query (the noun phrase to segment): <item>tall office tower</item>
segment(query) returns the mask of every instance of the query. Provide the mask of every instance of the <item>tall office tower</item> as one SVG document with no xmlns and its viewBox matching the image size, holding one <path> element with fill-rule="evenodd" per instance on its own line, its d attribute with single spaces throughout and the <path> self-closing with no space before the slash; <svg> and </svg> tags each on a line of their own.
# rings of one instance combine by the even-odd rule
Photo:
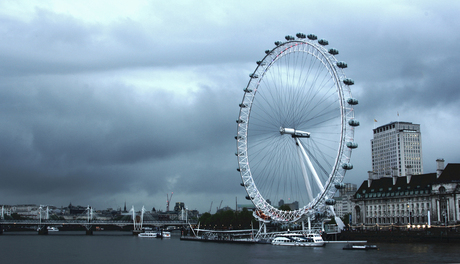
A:
<svg viewBox="0 0 460 264">
<path fill-rule="evenodd" d="M 372 172 L 376 178 L 396 176 L 402 176 L 419 174 L 423 174 L 422 150 L 420 126 L 419 124 L 413 124 L 410 122 L 393 122 L 373 129 L 373 139 L 371 139 L 372 161 Z"/>
</svg>

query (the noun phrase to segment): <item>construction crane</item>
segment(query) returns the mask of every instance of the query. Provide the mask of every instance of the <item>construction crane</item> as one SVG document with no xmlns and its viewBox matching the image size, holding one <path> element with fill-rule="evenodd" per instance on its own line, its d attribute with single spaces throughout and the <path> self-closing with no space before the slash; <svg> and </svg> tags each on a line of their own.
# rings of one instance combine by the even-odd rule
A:
<svg viewBox="0 0 460 264">
<path fill-rule="evenodd" d="M 213 202 L 212 200 L 210 207 L 210 209 L 208 213 L 211 213 Z"/>
<path fill-rule="evenodd" d="M 171 199 L 173 195 L 173 192 L 171 192 L 171 196 L 170 197 L 167 193 L 166 209 L 166 213 L 167 212 L 169 211 L 169 207 Z"/>
<path fill-rule="evenodd" d="M 222 199 L 218 208 L 218 210 L 221 209 L 222 204 L 223 200 Z"/>
</svg>

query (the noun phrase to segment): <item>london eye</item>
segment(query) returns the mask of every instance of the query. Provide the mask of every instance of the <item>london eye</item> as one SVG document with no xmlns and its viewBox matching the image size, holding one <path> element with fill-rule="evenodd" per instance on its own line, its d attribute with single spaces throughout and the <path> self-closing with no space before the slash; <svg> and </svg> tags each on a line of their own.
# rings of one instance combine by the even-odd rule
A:
<svg viewBox="0 0 460 264">
<path fill-rule="evenodd" d="M 339 53 L 337 49 L 327 47 L 329 42 L 312 34 L 299 33 L 295 36 L 286 36 L 284 41 L 276 41 L 274 47 L 265 51 L 265 55 L 257 64 L 254 71 L 249 74 L 249 82 L 245 88 L 237 121 L 237 150 L 238 168 L 247 197 L 254 204 L 256 211 L 255 215 L 262 220 L 284 222 L 293 222 L 306 217 L 318 218 L 327 214 L 335 203 L 334 196 L 337 190 L 344 187 L 343 181 L 346 171 L 354 168 L 350 161 L 351 151 L 358 146 L 354 141 L 354 129 L 360 124 L 354 117 L 354 107 L 359 102 L 352 96 L 350 88 L 355 82 L 351 79 L 346 77 L 344 71 L 348 63 L 336 59 Z"/>
</svg>

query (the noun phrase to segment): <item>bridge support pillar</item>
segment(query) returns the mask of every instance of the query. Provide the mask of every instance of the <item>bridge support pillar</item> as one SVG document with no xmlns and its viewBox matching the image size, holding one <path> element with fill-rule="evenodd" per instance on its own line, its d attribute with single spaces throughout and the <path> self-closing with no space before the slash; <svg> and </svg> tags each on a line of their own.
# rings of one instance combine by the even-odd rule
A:
<svg viewBox="0 0 460 264">
<path fill-rule="evenodd" d="M 48 230 L 46 226 L 44 226 L 38 229 L 38 234 L 41 235 L 48 235 Z"/>
<path fill-rule="evenodd" d="M 93 235 L 93 230 L 91 229 L 86 229 L 86 235 Z"/>
<path fill-rule="evenodd" d="M 136 229 L 135 228 L 132 232 L 134 236 L 136 236 L 141 233 L 142 233 L 142 230 Z"/>
<path fill-rule="evenodd" d="M 3 233 L 3 225 L 0 224 L 0 235 L 4 234 Z"/>
</svg>

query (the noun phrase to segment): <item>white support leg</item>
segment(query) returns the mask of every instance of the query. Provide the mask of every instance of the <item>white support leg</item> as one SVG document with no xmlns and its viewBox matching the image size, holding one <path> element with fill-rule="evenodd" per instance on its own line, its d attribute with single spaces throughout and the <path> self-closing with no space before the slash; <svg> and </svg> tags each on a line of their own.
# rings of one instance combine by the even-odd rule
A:
<svg viewBox="0 0 460 264">
<path fill-rule="evenodd" d="M 318 175 L 311 162 L 303 146 L 298 138 L 296 138 L 296 142 L 297 142 L 303 154 L 309 168 L 314 177 L 313 177 L 315 180 L 321 192 L 324 192 L 324 187 L 321 182 Z"/>
<path fill-rule="evenodd" d="M 300 147 L 297 148 L 300 162 L 302 170 L 302 172 L 308 195 L 308 196 L 311 202 L 313 199 L 313 195 L 310 183 L 305 165 L 303 161 L 303 160 Z"/>
</svg>

